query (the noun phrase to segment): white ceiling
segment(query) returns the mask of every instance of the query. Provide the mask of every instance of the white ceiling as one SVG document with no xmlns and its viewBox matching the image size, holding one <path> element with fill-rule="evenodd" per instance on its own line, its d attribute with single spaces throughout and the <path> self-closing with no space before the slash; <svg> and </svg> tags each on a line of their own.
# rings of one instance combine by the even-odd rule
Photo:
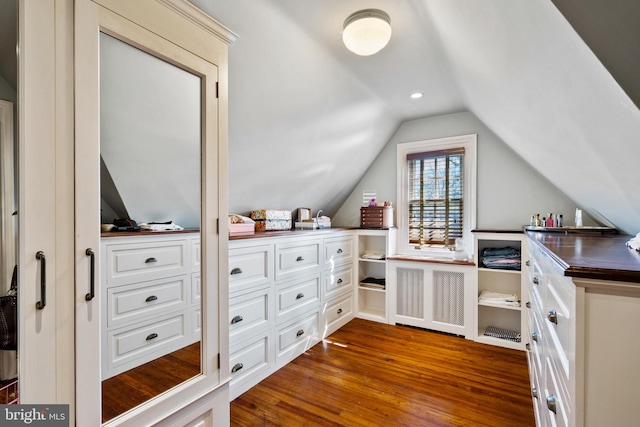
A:
<svg viewBox="0 0 640 427">
<path fill-rule="evenodd" d="M 537 170 L 576 203 L 597 217 L 602 216 L 629 233 L 640 231 L 640 200 L 635 185 L 637 162 L 640 158 L 640 112 L 550 0 L 387 0 L 275 0 L 251 1 L 196 0 L 192 1 L 238 34 L 239 38 L 230 48 L 230 208 L 241 213 L 258 207 L 292 209 L 302 206 L 334 213 L 403 120 L 470 110 Z M 345 50 L 340 37 L 343 21 L 350 13 L 363 8 L 380 8 L 390 14 L 394 33 L 388 46 L 373 57 L 358 57 Z M 425 92 L 425 97 L 415 102 L 408 97 L 412 91 Z"/>
</svg>

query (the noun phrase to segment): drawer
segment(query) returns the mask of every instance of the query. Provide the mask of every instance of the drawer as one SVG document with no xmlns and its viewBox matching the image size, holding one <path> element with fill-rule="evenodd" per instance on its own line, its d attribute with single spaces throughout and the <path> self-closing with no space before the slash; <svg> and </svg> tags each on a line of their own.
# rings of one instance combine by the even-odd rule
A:
<svg viewBox="0 0 640 427">
<path fill-rule="evenodd" d="M 558 377 L 553 365 L 547 357 L 547 363 L 545 367 L 545 389 L 543 406 L 550 426 L 557 427 L 567 427 L 569 424 L 569 407 L 566 399 L 566 395 L 563 391 L 563 381 Z"/>
<path fill-rule="evenodd" d="M 531 334 L 529 341 L 530 345 L 529 350 L 532 360 L 537 371 L 538 377 L 540 377 L 542 372 L 543 352 L 545 345 L 545 331 L 541 327 L 540 317 L 536 311 L 531 318 L 530 334 Z M 535 339 L 533 338 L 535 333 Z"/>
<path fill-rule="evenodd" d="M 166 277 L 186 274 L 188 270 L 187 259 L 187 239 L 169 240 L 153 242 L 149 241 L 140 243 L 106 244 L 106 281 L 108 285 L 115 285 L 146 281 Z"/>
<path fill-rule="evenodd" d="M 309 311 L 319 306 L 320 300 L 320 281 L 318 276 L 307 280 L 292 282 L 281 285 L 276 288 L 276 310 L 275 314 L 277 324 Z"/>
<path fill-rule="evenodd" d="M 191 240 L 191 244 L 192 256 L 191 255 L 192 263 L 192 271 L 199 271 L 201 264 L 201 243 L 199 238 L 195 238 Z"/>
<path fill-rule="evenodd" d="M 200 306 L 194 306 L 191 310 L 191 325 L 192 335 L 193 341 L 200 341 L 202 334 L 202 311 Z"/>
<path fill-rule="evenodd" d="M 354 281 L 353 267 L 349 264 L 335 269 L 333 270 L 325 271 L 324 278 L 324 297 L 325 301 L 335 297 L 336 296 L 352 290 Z"/>
<path fill-rule="evenodd" d="M 257 371 L 268 367 L 269 359 L 269 336 L 267 331 L 266 333 L 251 340 L 246 341 L 232 348 L 230 353 L 229 362 L 231 377 L 231 384 L 238 382 L 241 378 L 246 377 Z"/>
<path fill-rule="evenodd" d="M 236 297 L 230 299 L 229 318 L 229 337 L 231 342 L 237 341 L 243 334 L 256 332 L 260 330 L 268 328 L 270 316 L 269 311 L 271 290 L 267 288 L 256 292 Z"/>
<path fill-rule="evenodd" d="M 191 286 L 186 276 L 175 277 L 135 284 L 107 288 L 107 324 L 110 328 L 127 323 L 136 322 L 148 318 L 164 314 L 172 311 L 183 310 L 187 307 L 187 286 Z"/>
<path fill-rule="evenodd" d="M 276 279 L 281 281 L 291 277 L 310 272 L 319 271 L 320 263 L 320 240 L 310 241 L 306 240 L 303 242 L 299 242 L 282 244 L 278 244 L 276 248 Z"/>
<path fill-rule="evenodd" d="M 566 379 L 570 374 L 570 358 L 573 353 L 573 348 L 572 334 L 575 320 L 572 313 L 575 313 L 574 305 L 571 301 L 567 301 L 566 288 L 574 285 L 568 284 L 563 280 L 558 280 L 554 277 L 548 282 L 544 312 L 546 329 L 548 330 L 549 354 L 560 363 Z"/>
<path fill-rule="evenodd" d="M 188 336 L 192 334 L 188 329 L 188 321 L 184 312 L 154 321 L 114 331 L 107 332 L 107 370 L 123 366 L 120 372 L 146 362 L 182 347 L 188 343 Z M 116 370 L 111 372 L 111 376 L 120 373 Z"/>
<path fill-rule="evenodd" d="M 339 298 L 328 303 L 326 307 L 325 316 L 325 324 L 322 331 L 329 331 L 324 333 L 324 336 L 327 336 L 345 324 L 354 317 L 354 306 L 353 295 L 349 293 L 349 295 Z"/>
<path fill-rule="evenodd" d="M 191 278 L 191 297 L 190 295 L 191 304 L 200 304 L 201 300 L 201 274 L 199 271 L 196 273 L 192 273 Z"/>
<path fill-rule="evenodd" d="M 309 348 L 314 345 L 318 338 L 318 330 L 319 320 L 318 313 L 316 312 L 288 326 L 284 327 L 278 331 L 277 343 L 278 365 L 284 364 L 305 351 Z"/>
<path fill-rule="evenodd" d="M 272 245 L 262 245 L 242 248 L 234 248 L 229 250 L 229 291 L 231 294 L 258 286 L 268 284 L 273 281 L 273 256 L 274 250 Z"/>
<path fill-rule="evenodd" d="M 353 236 L 349 236 L 345 237 L 324 239 L 324 260 L 325 268 L 330 269 L 349 262 L 352 262 L 353 258 Z"/>
</svg>

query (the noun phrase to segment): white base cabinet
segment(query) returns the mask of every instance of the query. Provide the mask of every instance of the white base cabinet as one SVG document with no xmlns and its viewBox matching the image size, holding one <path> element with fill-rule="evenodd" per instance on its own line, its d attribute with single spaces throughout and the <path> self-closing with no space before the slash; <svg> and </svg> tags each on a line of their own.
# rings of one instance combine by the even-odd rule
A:
<svg viewBox="0 0 640 427">
<path fill-rule="evenodd" d="M 353 259 L 354 249 L 354 232 L 342 230 L 324 230 L 269 236 L 267 232 L 253 237 L 230 240 L 229 262 L 230 303 L 229 307 L 230 367 L 230 399 L 232 400 L 345 324 L 354 317 L 353 287 L 354 283 Z"/>
</svg>

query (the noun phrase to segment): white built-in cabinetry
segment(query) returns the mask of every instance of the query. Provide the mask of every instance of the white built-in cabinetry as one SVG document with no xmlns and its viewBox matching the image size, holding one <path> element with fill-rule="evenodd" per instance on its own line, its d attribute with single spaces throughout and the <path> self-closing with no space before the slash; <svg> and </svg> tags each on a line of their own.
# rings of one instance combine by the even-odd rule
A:
<svg viewBox="0 0 640 427">
<path fill-rule="evenodd" d="M 122 237 L 115 233 L 101 239 L 101 278 L 100 282 L 102 329 L 101 345 L 102 355 L 102 380 L 106 379 L 200 340 L 201 327 L 200 290 L 200 233 L 179 233 L 171 232 Z"/>
<path fill-rule="evenodd" d="M 388 289 L 386 285 L 387 275 L 387 258 L 395 253 L 397 228 L 388 229 L 362 229 L 356 230 L 357 264 L 358 285 L 357 290 L 357 317 L 364 319 L 385 323 L 389 323 L 389 308 Z M 367 283 L 366 279 L 375 279 L 376 283 Z"/>
<path fill-rule="evenodd" d="M 352 231 L 332 230 L 302 232 L 263 234 L 259 237 L 238 239 L 230 241 L 229 258 L 229 274 L 230 298 L 229 303 L 230 369 L 231 373 L 230 394 L 233 399 L 295 358 L 354 317 L 353 285 L 354 281 L 353 262 L 354 244 Z"/>
<path fill-rule="evenodd" d="M 474 308 L 476 328 L 474 332 L 476 341 L 488 344 L 521 350 L 525 349 L 527 319 L 523 312 L 528 296 L 527 277 L 526 270 L 527 246 L 523 243 L 526 236 L 522 233 L 482 232 L 474 232 L 477 269 L 477 289 Z M 482 251 L 487 248 L 505 248 L 510 247 L 520 251 L 521 268 L 516 270 L 511 269 L 489 268 L 483 267 L 481 261 Z M 484 290 L 501 294 L 512 294 L 520 298 L 520 304 L 516 306 L 501 304 L 493 304 L 479 301 L 478 298 Z M 517 341 L 485 335 L 486 328 L 492 326 L 501 330 L 514 332 L 513 337 L 517 336 L 521 339 Z"/>
</svg>

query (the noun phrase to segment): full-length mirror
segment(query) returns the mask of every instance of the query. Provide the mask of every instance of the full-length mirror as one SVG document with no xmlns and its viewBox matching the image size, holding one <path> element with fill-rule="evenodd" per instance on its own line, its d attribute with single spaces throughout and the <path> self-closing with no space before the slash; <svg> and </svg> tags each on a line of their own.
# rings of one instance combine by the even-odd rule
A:
<svg viewBox="0 0 640 427">
<path fill-rule="evenodd" d="M 102 225 L 100 259 L 102 421 L 106 422 L 201 373 L 200 229 L 201 207 L 202 82 L 200 77 L 169 62 L 101 32 L 100 37 L 100 153 L 101 219 Z"/>
</svg>

